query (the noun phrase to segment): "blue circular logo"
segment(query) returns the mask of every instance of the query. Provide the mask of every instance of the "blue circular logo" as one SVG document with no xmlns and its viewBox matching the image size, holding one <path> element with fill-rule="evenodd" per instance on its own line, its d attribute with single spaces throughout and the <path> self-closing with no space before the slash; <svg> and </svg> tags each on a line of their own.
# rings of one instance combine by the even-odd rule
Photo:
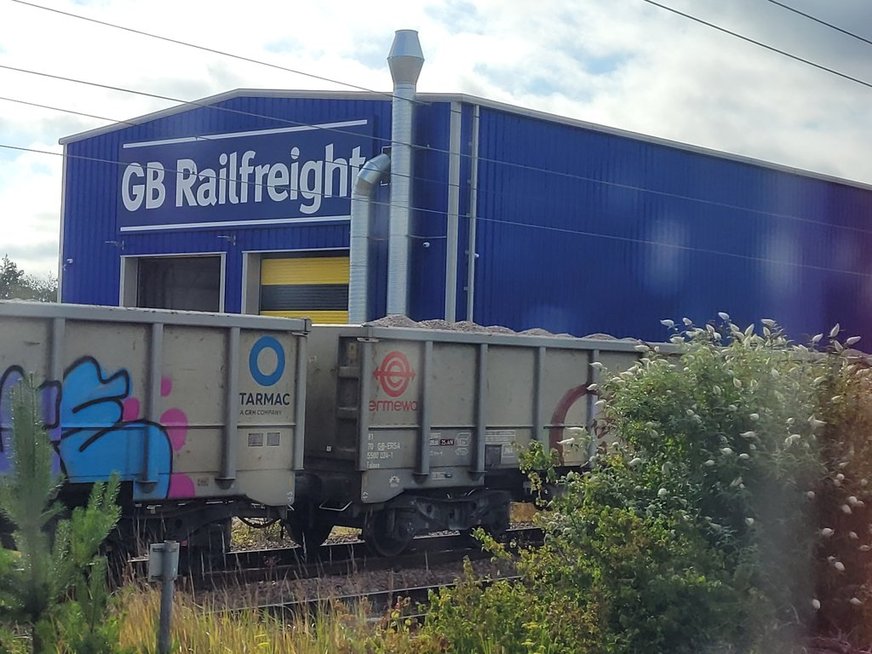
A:
<svg viewBox="0 0 872 654">
<path fill-rule="evenodd" d="M 262 386 L 272 386 L 282 377 L 285 367 L 285 356 L 283 348 L 275 338 L 270 336 L 263 336 L 256 341 L 249 354 L 249 366 L 251 374 L 255 381 Z M 274 351 L 276 358 L 276 365 L 274 371 L 265 374 L 260 368 L 259 359 L 261 352 L 268 349 Z"/>
</svg>

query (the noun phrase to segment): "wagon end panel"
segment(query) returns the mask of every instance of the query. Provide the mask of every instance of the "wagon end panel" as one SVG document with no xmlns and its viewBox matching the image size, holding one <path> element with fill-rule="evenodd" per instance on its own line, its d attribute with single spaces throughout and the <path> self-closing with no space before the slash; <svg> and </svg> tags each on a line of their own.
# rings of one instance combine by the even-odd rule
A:
<svg viewBox="0 0 872 654">
<path fill-rule="evenodd" d="M 477 391 L 485 379 L 479 377 L 480 347 L 478 343 L 447 339 L 445 335 L 424 330 L 410 332 L 397 331 L 380 333 L 365 346 L 366 373 L 368 378 L 364 405 L 367 427 L 360 440 L 361 500 L 365 502 L 381 502 L 405 491 L 424 491 L 434 489 L 458 489 L 478 487 L 484 483 L 483 475 L 475 471 L 477 433 L 481 431 L 478 420 L 482 410 Z"/>
</svg>

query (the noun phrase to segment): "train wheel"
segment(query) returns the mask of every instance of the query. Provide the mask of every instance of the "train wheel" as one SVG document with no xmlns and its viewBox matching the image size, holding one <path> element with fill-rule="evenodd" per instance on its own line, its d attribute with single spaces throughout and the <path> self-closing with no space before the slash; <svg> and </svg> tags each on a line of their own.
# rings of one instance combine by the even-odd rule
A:
<svg viewBox="0 0 872 654">
<path fill-rule="evenodd" d="M 225 564 L 225 557 L 231 546 L 231 519 L 227 518 L 206 525 L 197 530 L 190 535 L 186 542 L 180 545 L 179 566 L 179 572 L 186 573 L 200 574 L 213 570 L 222 569 Z"/>
<path fill-rule="evenodd" d="M 506 542 L 507 538 L 507 533 L 510 526 L 510 516 L 508 508 L 504 512 L 500 509 L 494 511 L 492 515 L 484 522 L 469 529 L 461 530 L 460 534 L 464 537 L 465 545 L 475 548 L 479 548 L 482 544 L 474 535 L 475 530 L 480 528 L 490 537 L 499 542 Z"/>
<path fill-rule="evenodd" d="M 110 533 L 101 546 L 100 552 L 107 557 L 110 587 L 115 588 L 121 587 L 125 581 L 129 579 L 132 573 L 129 560 L 131 556 L 138 554 L 136 546 L 137 540 L 133 530 L 130 526 L 130 521 L 122 519 Z"/>
<path fill-rule="evenodd" d="M 504 541 L 508 530 L 511 524 L 511 514 L 510 505 L 506 504 L 497 508 L 490 513 L 486 521 L 481 524 L 486 533 L 498 541 Z"/>
<path fill-rule="evenodd" d="M 303 550 L 305 556 L 317 550 L 328 538 L 334 525 L 325 512 L 312 507 L 301 507 L 289 515 L 285 527 L 291 537 Z"/>
<path fill-rule="evenodd" d="M 407 512 L 396 510 L 387 510 L 374 513 L 368 522 L 363 534 L 363 538 L 371 550 L 379 556 L 388 557 L 396 556 L 403 552 L 410 544 L 415 534 L 414 526 L 412 522 L 411 515 Z"/>
</svg>

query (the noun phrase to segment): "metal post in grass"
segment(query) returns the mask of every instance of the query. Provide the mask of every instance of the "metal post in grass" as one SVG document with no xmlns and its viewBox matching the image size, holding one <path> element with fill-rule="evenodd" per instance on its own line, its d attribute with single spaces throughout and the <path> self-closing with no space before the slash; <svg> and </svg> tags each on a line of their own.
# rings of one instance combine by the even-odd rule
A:
<svg viewBox="0 0 872 654">
<path fill-rule="evenodd" d="M 170 654 L 170 638 L 171 616 L 174 588 L 174 582 L 177 576 L 179 553 L 179 544 L 175 541 L 166 541 L 162 543 L 155 543 L 150 545 L 149 560 L 149 581 L 161 581 L 161 596 L 158 632 L 158 654 Z"/>
</svg>

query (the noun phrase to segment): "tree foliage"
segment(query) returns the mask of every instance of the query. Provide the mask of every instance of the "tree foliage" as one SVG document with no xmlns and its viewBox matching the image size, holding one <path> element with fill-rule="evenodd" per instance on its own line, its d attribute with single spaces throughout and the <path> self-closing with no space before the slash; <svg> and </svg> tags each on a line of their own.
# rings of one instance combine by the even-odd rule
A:
<svg viewBox="0 0 872 654">
<path fill-rule="evenodd" d="M 0 299 L 15 299 L 34 300 L 44 302 L 53 302 L 57 300 L 58 286 L 58 279 L 50 274 L 44 277 L 28 274 L 5 254 L 0 263 Z"/>
<path fill-rule="evenodd" d="M 64 517 L 65 509 L 56 499 L 62 480 L 53 470 L 53 447 L 42 424 L 39 391 L 27 380 L 13 390 L 13 416 L 11 446 L 12 467 L 0 484 L 0 512 L 14 527 L 13 538 L 16 550 L 0 550 L 0 623 L 4 624 L 7 643 L 11 634 L 25 630 L 31 638 L 33 652 L 75 652 L 81 654 L 106 654 L 117 651 L 118 623 L 108 617 L 107 562 L 98 549 L 119 520 L 120 510 L 116 502 L 119 486 L 118 478 L 93 486 L 87 505 L 75 508 L 69 517 Z M 5 641 L 0 637 L 0 649 Z"/>
</svg>

